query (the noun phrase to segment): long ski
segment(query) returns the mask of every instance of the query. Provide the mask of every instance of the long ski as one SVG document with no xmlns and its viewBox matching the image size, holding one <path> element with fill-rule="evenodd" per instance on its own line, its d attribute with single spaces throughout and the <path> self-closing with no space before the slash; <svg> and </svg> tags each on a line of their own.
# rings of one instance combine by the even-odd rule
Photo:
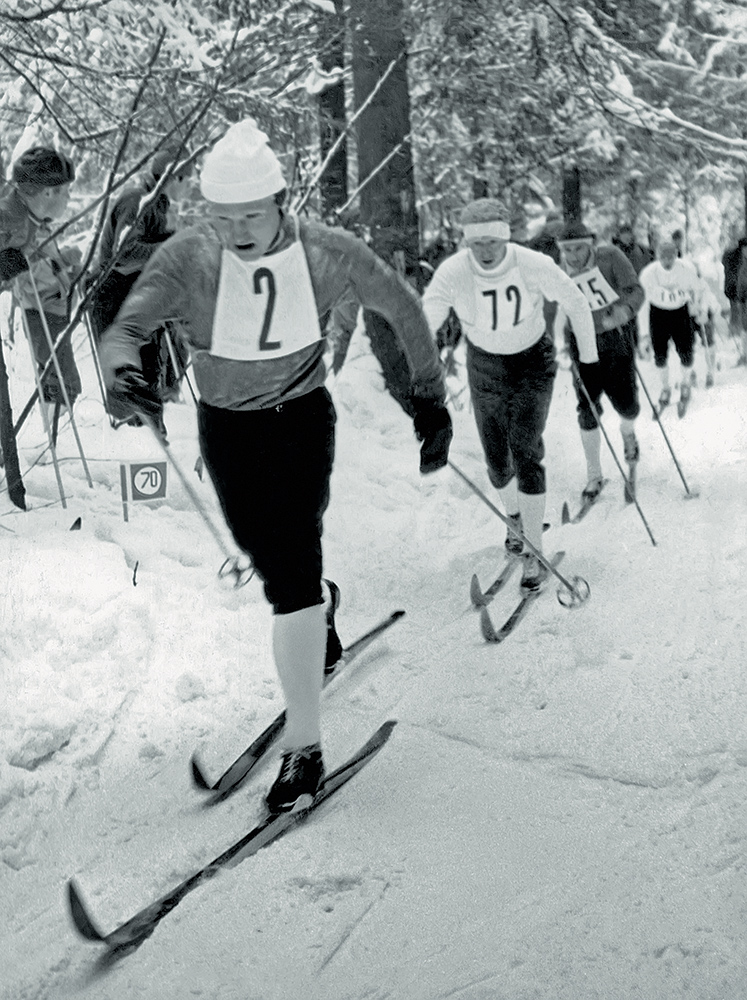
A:
<svg viewBox="0 0 747 1000">
<path fill-rule="evenodd" d="M 480 608 L 482 634 L 487 643 L 499 643 L 503 641 L 514 631 L 516 627 L 526 615 L 530 607 L 543 592 L 544 586 L 538 590 L 526 592 L 521 596 L 520 600 L 505 623 L 496 632 L 486 607 Z M 554 555 L 550 561 L 550 565 L 554 570 L 561 561 L 566 553 L 560 551 Z"/>
<path fill-rule="evenodd" d="M 609 480 L 605 478 L 598 493 L 592 497 L 586 497 L 582 495 L 582 502 L 580 508 L 574 516 L 571 516 L 568 503 L 564 502 L 561 514 L 561 521 L 563 525 L 570 524 L 577 524 L 584 518 L 599 499 L 602 491 Z"/>
<path fill-rule="evenodd" d="M 282 733 L 286 719 L 284 709 L 237 758 L 216 782 L 211 783 L 196 755 L 191 756 L 191 771 L 194 785 L 200 790 L 211 793 L 210 798 L 206 799 L 206 804 L 212 805 L 223 801 L 237 790 L 258 763 Z M 375 640 L 405 615 L 405 610 L 396 610 L 344 649 L 340 658 L 331 671 L 324 673 L 324 687 L 328 684 Z"/>
<path fill-rule="evenodd" d="M 138 947 L 153 933 L 158 923 L 179 904 L 184 897 L 223 868 L 236 865 L 274 841 L 304 819 L 363 768 L 386 744 L 396 724 L 395 720 L 389 720 L 382 725 L 361 748 L 340 767 L 325 778 L 311 805 L 306 810 L 267 815 L 258 825 L 203 868 L 193 874 L 168 893 L 107 934 L 100 930 L 90 915 L 74 880 L 68 881 L 68 899 L 71 916 L 76 930 L 86 940 L 106 946 L 108 950 L 104 958 L 104 964 L 123 957 Z"/>
</svg>

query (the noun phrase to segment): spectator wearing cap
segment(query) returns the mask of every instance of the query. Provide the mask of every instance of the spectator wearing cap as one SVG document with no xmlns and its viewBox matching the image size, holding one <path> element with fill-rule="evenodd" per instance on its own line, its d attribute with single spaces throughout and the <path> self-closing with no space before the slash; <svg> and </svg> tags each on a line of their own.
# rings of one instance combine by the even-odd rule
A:
<svg viewBox="0 0 747 1000">
<path fill-rule="evenodd" d="M 582 222 L 565 225 L 558 238 L 562 266 L 586 298 L 593 315 L 599 361 L 595 380 L 580 383 L 578 346 L 571 324 L 565 325 L 570 355 L 574 362 L 574 382 L 577 398 L 577 413 L 587 468 L 587 484 L 582 493 L 582 499 L 595 500 L 602 488 L 601 437 L 597 416 L 602 411 L 601 396 L 604 392 L 619 417 L 626 462 L 634 465 L 640 458 L 634 423 L 640 411 L 635 363 L 634 330 L 635 319 L 644 299 L 644 292 L 630 260 L 616 246 L 596 245 L 594 236 Z"/>
<path fill-rule="evenodd" d="M 147 171 L 139 181 L 124 190 L 112 205 L 103 226 L 98 262 L 99 283 L 93 295 L 90 314 L 93 330 L 98 338 L 111 324 L 147 262 L 159 246 L 173 235 L 175 230 L 171 217 L 172 202 L 183 200 L 192 168 L 178 164 L 185 154 L 177 148 L 168 148 L 155 153 Z M 186 352 L 177 336 L 173 341 L 178 354 L 177 370 L 174 366 L 161 328 L 142 350 L 142 368 L 147 381 L 165 399 L 177 397 L 186 361 Z M 167 171 L 171 171 L 169 178 L 154 197 L 155 187 Z M 115 405 L 112 416 L 122 418 Z M 136 417 L 132 422 L 140 423 Z"/>
<path fill-rule="evenodd" d="M 612 244 L 623 252 L 632 265 L 637 275 L 649 263 L 654 259 L 654 254 L 636 241 L 632 226 L 624 224 L 619 227 L 617 234 L 612 239 Z"/>
<path fill-rule="evenodd" d="M 53 225 L 62 218 L 68 205 L 75 169 L 69 157 L 53 148 L 38 146 L 24 151 L 12 165 L 11 183 L 0 199 L 0 281 L 14 281 L 14 292 L 22 309 L 35 360 L 40 370 L 44 371 L 50 356 L 49 339 L 56 345 L 55 353 L 69 402 L 73 404 L 81 390 L 80 376 L 73 355 L 70 331 L 57 343 L 58 336 L 64 332 L 69 320 L 69 291 L 82 257 L 76 248 L 60 246 L 57 240 L 52 238 Z M 56 365 L 50 365 L 43 378 L 42 389 L 44 402 L 61 406 L 66 404 Z"/>
<path fill-rule="evenodd" d="M 141 346 L 167 317 L 179 319 L 189 343 L 199 392 L 198 425 L 202 455 L 236 542 L 250 557 L 273 609 L 273 653 L 286 704 L 285 746 L 280 771 L 266 798 L 272 812 L 295 810 L 311 803 L 324 773 L 320 721 L 320 700 L 324 671 L 338 661 L 342 649 L 333 623 L 339 588 L 322 580 L 322 526 L 329 499 L 335 436 L 335 409 L 326 386 L 324 318 L 340 303 L 353 296 L 360 306 L 383 315 L 407 359 L 411 381 L 409 401 L 420 446 L 420 471 L 427 474 L 445 466 L 452 432 L 439 357 L 416 293 L 361 240 L 344 231 L 298 217 L 285 209 L 286 186 L 280 162 L 254 121 L 250 119 L 232 125 L 205 157 L 199 184 L 210 218 L 175 234 L 155 251 L 101 343 L 100 360 L 109 392 L 124 405 L 145 414 L 157 413 L 160 401 L 142 377 Z"/>
<path fill-rule="evenodd" d="M 482 199 L 468 204 L 461 213 L 461 225 L 466 246 L 439 265 L 424 295 L 423 304 L 431 329 L 435 334 L 452 308 L 461 323 L 467 345 L 467 370 L 476 421 L 490 479 L 514 528 L 521 530 L 533 547 L 541 553 L 546 486 L 543 434 L 549 410 L 557 364 L 552 336 L 545 323 L 544 300 L 557 302 L 571 318 L 577 336 L 581 367 L 597 367 L 597 351 L 592 316 L 586 299 L 562 269 L 546 255 L 510 242 L 509 209 L 496 199 Z M 521 584 L 523 591 L 537 591 L 548 574 L 547 567 L 531 552 L 525 557 Z M 510 530 L 504 542 L 509 553 L 522 554 L 522 541 Z"/>
</svg>

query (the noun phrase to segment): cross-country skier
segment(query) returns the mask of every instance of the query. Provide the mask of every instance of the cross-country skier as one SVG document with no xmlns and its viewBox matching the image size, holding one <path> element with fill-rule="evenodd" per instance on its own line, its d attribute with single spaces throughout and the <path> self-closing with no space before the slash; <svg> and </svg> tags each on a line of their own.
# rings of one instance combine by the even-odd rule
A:
<svg viewBox="0 0 747 1000">
<path fill-rule="evenodd" d="M 436 332 L 453 308 L 462 325 L 467 345 L 467 371 L 478 431 L 486 459 L 489 478 L 496 489 L 509 519 L 541 553 L 546 486 L 543 434 L 549 410 L 557 366 L 553 341 L 547 328 L 543 306 L 546 300 L 558 303 L 570 318 L 576 331 L 582 370 L 592 385 L 598 376 L 598 358 L 592 316 L 586 299 L 560 267 L 544 254 L 510 243 L 509 211 L 501 201 L 485 198 L 466 205 L 460 217 L 466 246 L 439 265 L 424 295 L 423 306 L 432 331 Z M 526 592 L 538 589 L 547 577 L 547 568 L 530 552 L 525 555 L 521 586 Z M 521 542 L 509 531 L 505 542 L 508 552 L 521 553 Z"/>
<path fill-rule="evenodd" d="M 266 797 L 270 811 L 288 811 L 308 806 L 324 775 L 320 735 L 320 697 L 325 667 L 340 658 L 340 643 L 333 624 L 334 599 L 325 617 L 322 583 L 322 518 L 328 502 L 334 447 L 335 411 L 327 388 L 321 319 L 351 291 L 363 306 L 383 314 L 400 339 L 411 367 L 415 433 L 421 441 L 420 472 L 427 473 L 445 466 L 452 432 L 438 355 L 415 292 L 359 239 L 347 233 L 298 218 L 284 209 L 285 183 L 279 161 L 252 119 L 234 124 L 206 156 L 199 182 L 210 220 L 177 233 L 154 253 L 102 341 L 101 359 L 109 392 L 119 401 L 146 415 L 159 412 L 160 404 L 140 371 L 140 347 L 166 318 L 178 318 L 189 344 L 201 399 L 197 418 L 202 453 L 235 540 L 251 557 L 274 611 L 273 652 L 286 703 L 285 750 L 279 775 Z"/>
<path fill-rule="evenodd" d="M 574 375 L 574 383 L 578 400 L 577 411 L 587 469 L 587 484 L 582 493 L 582 498 L 594 500 L 603 487 L 601 460 L 601 436 L 597 420 L 587 398 L 587 392 L 597 411 L 601 412 L 601 393 L 605 393 L 619 417 L 626 463 L 633 464 L 639 460 L 639 447 L 633 423 L 640 412 L 634 354 L 634 321 L 645 297 L 631 261 L 615 246 L 596 246 L 593 234 L 581 223 L 572 223 L 565 226 L 558 240 L 562 255 L 561 264 L 586 298 L 593 313 L 599 359 L 599 378 L 596 385 L 586 385 L 586 393 Z M 569 330 L 569 348 L 572 359 L 578 364 L 578 347 L 573 332 Z"/>
<path fill-rule="evenodd" d="M 659 247 L 657 260 L 648 265 L 640 272 L 639 279 L 647 296 L 639 313 L 639 325 L 642 341 L 650 334 L 655 363 L 660 372 L 662 388 L 659 403 L 660 408 L 667 406 L 671 399 L 670 375 L 667 361 L 670 339 L 674 345 L 681 363 L 680 391 L 680 411 L 684 412 L 690 397 L 693 361 L 694 331 L 691 319 L 701 320 L 701 281 L 693 265 L 688 261 L 678 258 L 675 244 L 665 240 Z"/>
</svg>

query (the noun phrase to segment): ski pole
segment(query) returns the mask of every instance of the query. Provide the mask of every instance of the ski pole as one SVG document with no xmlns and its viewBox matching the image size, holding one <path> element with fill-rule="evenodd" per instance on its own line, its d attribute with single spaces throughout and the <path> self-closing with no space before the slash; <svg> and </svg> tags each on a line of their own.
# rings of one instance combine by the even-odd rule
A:
<svg viewBox="0 0 747 1000">
<path fill-rule="evenodd" d="M 68 411 L 71 426 L 89 487 L 93 489 L 93 483 L 79 434 L 71 403 L 57 354 L 57 347 L 61 341 L 55 342 L 52 337 L 41 299 L 33 272 L 29 263 L 28 270 L 28 275 L 55 372 L 64 401 Z M 40 405 L 43 406 L 43 398 L 40 387 Z M 59 417 L 59 410 L 57 410 L 57 417 Z"/>
<path fill-rule="evenodd" d="M 676 468 L 685 487 L 686 493 L 686 499 L 691 499 L 696 498 L 699 494 L 690 490 L 681 468 L 659 415 L 658 409 L 653 403 L 645 382 L 637 365 L 636 366 L 636 373 L 646 396 L 652 408 L 656 420 L 661 430 Z"/>
<path fill-rule="evenodd" d="M 567 580 L 525 536 L 523 532 L 512 525 L 510 521 L 490 500 L 486 495 L 452 460 L 448 459 L 448 464 L 453 470 L 506 526 L 546 568 L 556 576 L 568 594 L 562 598 L 560 587 L 557 595 L 560 603 L 566 607 L 576 607 L 585 602 L 590 596 L 590 588 L 588 582 L 579 576 L 575 576 L 572 581 Z M 564 602 L 569 599 L 569 603 Z"/>
<path fill-rule="evenodd" d="M 596 421 L 625 483 L 629 485 L 629 481 L 624 471 L 618 457 L 601 420 L 599 411 L 592 399 L 580 375 L 576 362 L 572 359 L 571 367 L 574 377 L 580 385 Z M 629 492 L 648 534 L 653 546 L 657 544 L 646 518 L 639 504 L 635 491 L 631 488 Z"/>
<path fill-rule="evenodd" d="M 26 315 L 25 310 L 21 309 L 22 324 L 29 348 L 36 385 L 36 389 L 40 402 L 40 412 L 45 433 L 47 437 L 56 480 L 63 509 L 68 508 L 55 447 L 52 435 L 52 431 L 46 407 L 43 400 L 42 377 L 39 371 Z"/>
<path fill-rule="evenodd" d="M 174 456 L 164 435 L 159 429 L 154 419 L 140 410 L 139 415 L 151 430 L 199 515 L 207 527 L 218 546 L 226 557 L 217 574 L 222 578 L 232 576 L 234 580 L 234 588 L 245 586 L 253 576 L 255 571 L 253 566 L 246 567 L 240 565 L 240 557 L 226 555 L 228 547 L 225 541 L 224 535 L 190 482 L 180 463 Z"/>
</svg>

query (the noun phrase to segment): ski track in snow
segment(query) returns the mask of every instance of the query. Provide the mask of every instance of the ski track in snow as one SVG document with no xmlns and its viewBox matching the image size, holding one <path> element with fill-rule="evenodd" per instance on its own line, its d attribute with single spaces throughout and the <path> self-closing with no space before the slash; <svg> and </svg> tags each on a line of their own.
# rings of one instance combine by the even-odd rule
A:
<svg viewBox="0 0 747 1000">
<path fill-rule="evenodd" d="M 87 393 L 75 412 L 95 486 L 88 488 L 70 429 L 63 429 L 58 452 L 69 505 L 62 510 L 51 465 L 28 466 L 42 452 L 42 428 L 36 413 L 20 435 L 29 512 L 0 501 L 1 630 L 0 783 L 0 1000 L 142 1000 L 286 1000 L 632 1000 L 734 1000 L 747 995 L 747 912 L 744 901 L 747 824 L 747 682 L 745 678 L 747 369 L 734 367 L 734 344 L 721 338 L 716 387 L 696 390 L 684 421 L 671 408 L 662 419 L 695 499 L 689 499 L 643 397 L 638 498 L 657 543 L 653 547 L 635 507 L 624 505 L 619 474 L 603 444 L 607 490 L 583 524 L 561 526 L 561 506 L 578 500 L 585 473 L 568 371 L 559 371 L 546 438 L 548 481 L 546 552 L 566 549 L 561 572 L 589 580 L 592 598 L 580 610 L 564 610 L 549 587 L 511 638 L 499 646 L 484 644 L 468 594 L 472 572 L 487 586 L 501 562 L 504 527 L 451 470 L 420 478 L 411 424 L 387 395 L 365 343 L 356 334 L 344 372 L 329 384 L 338 409 L 338 450 L 325 536 L 325 570 L 343 589 L 338 625 L 346 643 L 398 606 L 408 613 L 324 694 L 324 730 L 328 762 L 334 767 L 388 717 L 400 723 L 379 757 L 315 815 L 267 850 L 212 879 L 185 898 L 138 950 L 103 974 L 94 974 L 98 949 L 76 938 L 66 911 L 64 883 L 75 876 L 98 924 L 107 932 L 225 849 L 254 824 L 276 765 L 272 754 L 240 794 L 205 811 L 189 785 L 188 757 L 197 748 L 208 773 L 217 775 L 282 707 L 270 652 L 270 615 L 257 582 L 235 591 L 215 577 L 223 557 L 173 474 L 166 501 L 132 505 L 123 521 L 118 462 L 162 460 L 146 429 L 105 430 L 84 342 L 77 349 Z M 467 394 L 457 378 L 453 460 L 490 495 Z M 216 518 L 213 492 L 195 476 L 194 408 L 189 400 L 166 408 L 171 447 Z M 28 359 L 19 343 L 8 358 L 16 410 L 31 390 Z M 517 600 L 517 574 L 488 610 L 499 625 Z M 603 420 L 614 446 L 622 448 L 617 422 L 608 405 Z M 654 398 L 659 386 L 651 362 L 640 368 Z"/>
</svg>

